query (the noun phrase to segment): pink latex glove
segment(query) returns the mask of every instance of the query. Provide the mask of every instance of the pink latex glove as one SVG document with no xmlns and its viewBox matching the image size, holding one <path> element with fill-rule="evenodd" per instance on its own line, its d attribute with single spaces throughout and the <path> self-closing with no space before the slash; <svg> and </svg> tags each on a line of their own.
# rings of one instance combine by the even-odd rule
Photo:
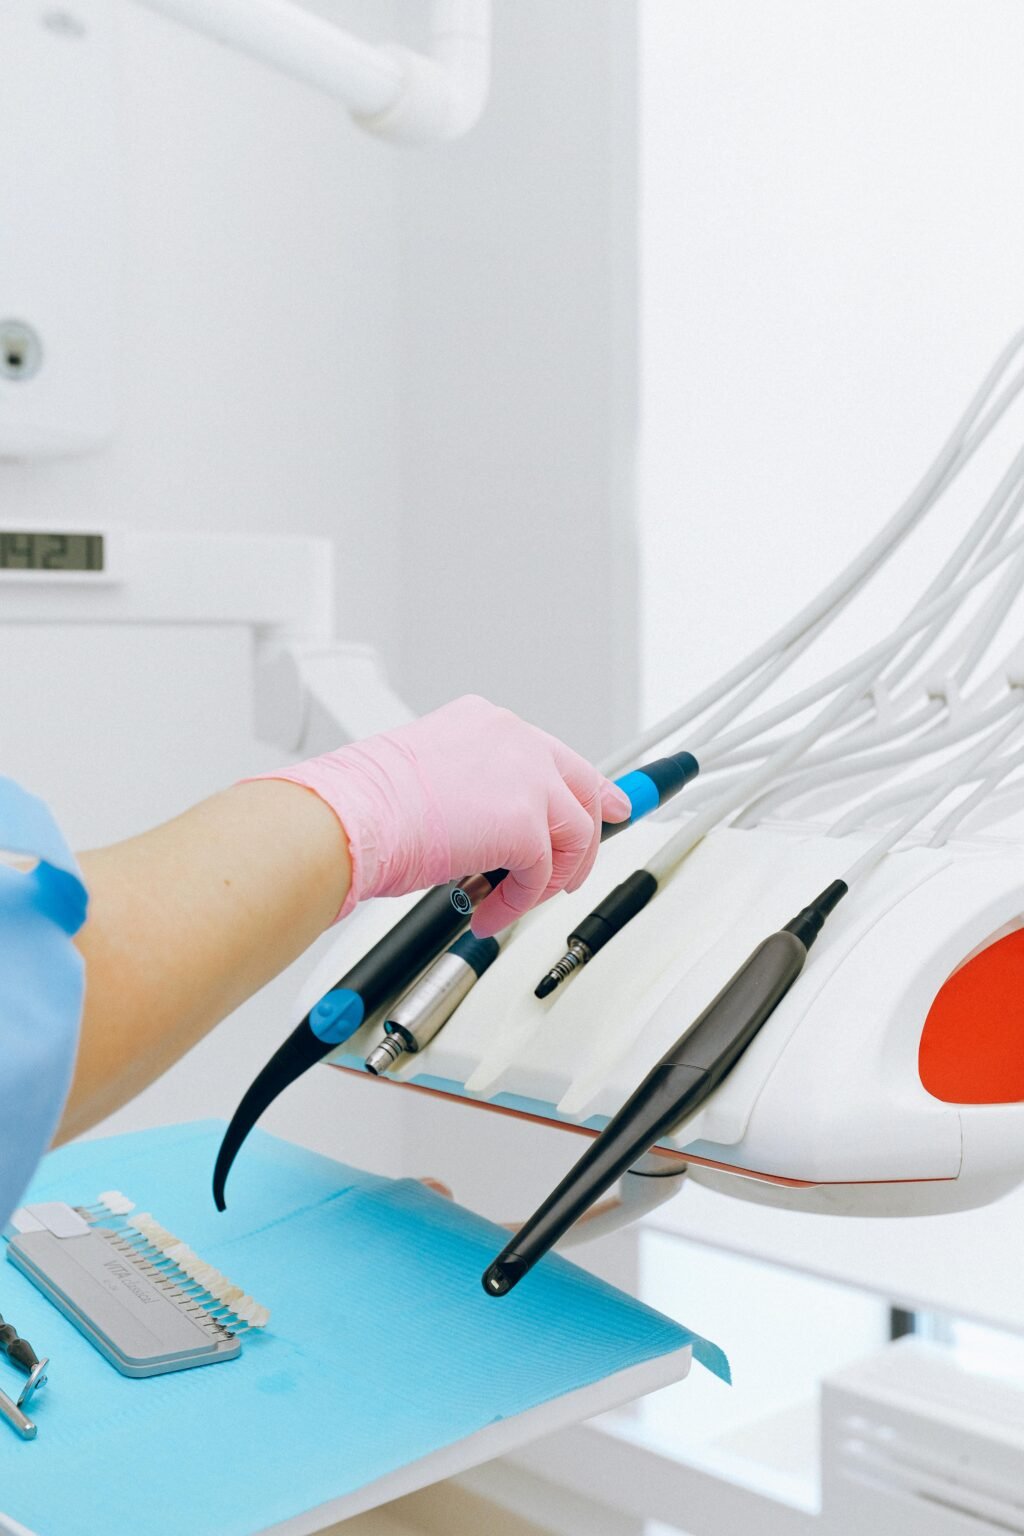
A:
<svg viewBox="0 0 1024 1536">
<path fill-rule="evenodd" d="M 497 868 L 508 868 L 509 876 L 477 907 L 472 926 L 477 936 L 491 936 L 558 890 L 575 890 L 586 879 L 597 855 L 602 820 L 618 822 L 630 815 L 629 798 L 585 760 L 554 737 L 478 696 L 461 697 L 415 722 L 263 777 L 285 779 L 313 790 L 333 809 L 345 832 L 351 856 L 352 885 L 338 918 L 368 897 L 400 895 Z"/>
</svg>

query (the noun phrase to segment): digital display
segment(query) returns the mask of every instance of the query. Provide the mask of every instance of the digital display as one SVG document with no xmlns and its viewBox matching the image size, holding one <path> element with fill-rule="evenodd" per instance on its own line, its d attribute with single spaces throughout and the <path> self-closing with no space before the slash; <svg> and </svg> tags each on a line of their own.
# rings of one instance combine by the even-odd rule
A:
<svg viewBox="0 0 1024 1536">
<path fill-rule="evenodd" d="M 83 572 L 104 572 L 104 536 L 99 534 L 49 532 L 37 531 L 0 531 L 0 570 Z"/>
</svg>

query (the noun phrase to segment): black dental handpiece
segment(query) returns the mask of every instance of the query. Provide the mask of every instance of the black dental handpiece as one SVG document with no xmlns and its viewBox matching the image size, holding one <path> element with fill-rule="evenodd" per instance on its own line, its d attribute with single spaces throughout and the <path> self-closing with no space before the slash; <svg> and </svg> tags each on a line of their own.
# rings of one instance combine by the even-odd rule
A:
<svg viewBox="0 0 1024 1536">
<path fill-rule="evenodd" d="M 224 1192 L 227 1175 L 248 1134 L 270 1103 L 292 1082 L 351 1036 L 365 1019 L 394 1000 L 439 953 L 464 931 L 478 902 L 494 888 L 499 871 L 491 875 L 475 876 L 428 891 L 312 1008 L 265 1065 L 242 1098 L 230 1122 L 217 1155 L 213 1177 L 214 1200 L 218 1210 L 225 1210 Z"/>
<path fill-rule="evenodd" d="M 403 995 L 385 1020 L 383 1036 L 366 1057 L 365 1066 L 374 1075 L 388 1071 L 407 1052 L 416 1052 L 431 1041 L 455 1013 L 484 972 L 496 961 L 501 944 L 494 940 L 477 940 L 467 933 L 429 967 L 408 993 Z M 686 784 L 699 771 L 696 759 L 686 751 L 655 761 L 615 781 L 631 800 L 632 814 L 625 822 L 603 825 L 602 842 L 660 806 Z"/>
<path fill-rule="evenodd" d="M 658 890 L 658 880 L 647 869 L 640 869 L 633 872 L 581 920 L 567 937 L 567 951 L 541 979 L 535 988 L 535 996 L 543 999 L 584 966 L 630 921 L 646 906 Z M 658 797 L 651 809 L 663 803 L 699 771 L 696 761 L 688 752 L 647 765 L 626 778 L 631 779 L 646 778 L 651 789 Z M 681 782 L 677 781 L 682 759 L 689 759 L 693 766 Z M 617 780 L 622 788 L 626 780 Z"/>
<path fill-rule="evenodd" d="M 306 1015 L 260 1072 L 237 1107 L 218 1152 L 213 1177 L 214 1200 L 219 1210 L 225 1209 L 224 1191 L 227 1175 L 250 1130 L 271 1102 L 292 1082 L 351 1036 L 370 1015 L 394 1002 L 467 928 L 476 905 L 506 877 L 508 870 L 498 869 L 430 890 Z M 634 771 L 616 781 L 630 799 L 633 815 L 622 823 L 604 823 L 601 839 L 605 841 L 653 810 L 698 773 L 698 762 L 689 752 L 680 752 Z"/>
<path fill-rule="evenodd" d="M 695 1113 L 722 1082 L 801 973 L 809 950 L 826 919 L 848 889 L 843 881 L 836 881 L 784 928 L 762 942 L 687 1031 L 667 1051 L 566 1176 L 487 1269 L 481 1280 L 488 1294 L 498 1297 L 507 1294 L 608 1188 L 663 1137 Z"/>
</svg>

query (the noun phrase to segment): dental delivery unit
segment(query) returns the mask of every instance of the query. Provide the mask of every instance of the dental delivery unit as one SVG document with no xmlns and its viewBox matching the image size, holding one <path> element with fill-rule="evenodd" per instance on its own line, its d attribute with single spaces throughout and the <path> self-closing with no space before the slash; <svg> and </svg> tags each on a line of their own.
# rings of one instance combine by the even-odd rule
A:
<svg viewBox="0 0 1024 1536">
<path fill-rule="evenodd" d="M 580 892 L 549 902 L 491 941 L 467 933 L 475 905 L 506 872 L 478 873 L 412 901 L 376 903 L 346 923 L 299 998 L 300 1021 L 242 1099 L 217 1157 L 213 1194 L 223 1209 L 227 1175 L 252 1125 L 282 1089 L 317 1061 L 567 1127 L 590 1144 L 481 1278 L 489 1295 L 504 1296 L 554 1244 L 597 1233 L 672 1195 L 682 1172 L 725 1194 L 828 1214 L 926 1214 L 984 1204 L 1024 1181 L 1024 447 L 1005 464 L 1009 411 L 1024 387 L 1024 331 L 1006 346 L 919 484 L 854 561 L 750 656 L 605 762 L 634 807 Z M 828 672 L 813 672 L 814 644 L 898 553 L 914 599 L 872 645 Z M 991 469 L 993 488 L 961 525 L 939 568 L 915 579 L 911 537 L 976 460 Z M 801 685 L 786 692 L 786 674 L 801 662 Z M 618 1183 L 619 1205 L 595 1206 Z"/>
</svg>

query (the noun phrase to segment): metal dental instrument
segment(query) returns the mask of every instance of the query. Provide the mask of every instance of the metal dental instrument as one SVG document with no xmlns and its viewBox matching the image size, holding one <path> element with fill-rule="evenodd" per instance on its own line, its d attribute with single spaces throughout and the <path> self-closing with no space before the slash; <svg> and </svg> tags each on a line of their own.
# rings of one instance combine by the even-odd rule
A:
<svg viewBox="0 0 1024 1536">
<path fill-rule="evenodd" d="M 39 1359 L 28 1341 L 20 1337 L 14 1327 L 0 1316 L 0 1349 L 16 1367 L 28 1376 L 16 1402 L 0 1389 L 0 1414 L 23 1439 L 34 1439 L 37 1433 L 37 1425 L 23 1410 L 34 1394 L 47 1381 L 46 1370 L 49 1363 L 47 1358 Z"/>
<path fill-rule="evenodd" d="M 366 1057 L 365 1067 L 373 1076 L 388 1071 L 406 1053 L 416 1053 L 433 1039 L 499 954 L 501 946 L 496 938 L 479 939 L 466 932 L 441 956 L 393 1008 L 384 1026 L 384 1036 Z"/>
<path fill-rule="evenodd" d="M 37 1434 L 37 1426 L 8 1395 L 0 1390 L 0 1414 L 21 1437 L 26 1440 L 34 1439 Z"/>
<path fill-rule="evenodd" d="M 496 1258 L 481 1279 L 486 1293 L 496 1297 L 506 1295 L 592 1204 L 665 1135 L 696 1112 L 722 1082 L 801 973 L 810 948 L 826 920 L 847 891 L 846 881 L 836 880 L 786 926 L 763 941 L 688 1030 L 661 1058 L 568 1174 Z"/>
<path fill-rule="evenodd" d="M 217 1209 L 225 1210 L 225 1182 L 236 1155 L 259 1117 L 284 1088 L 356 1032 L 364 1020 L 395 1002 L 467 928 L 476 905 L 507 876 L 508 870 L 499 869 L 430 890 L 306 1015 L 250 1085 L 228 1126 L 215 1163 L 212 1189 Z M 604 823 L 601 840 L 613 836 L 654 810 L 699 773 L 698 761 L 689 751 L 679 751 L 626 774 L 616 781 L 632 802 L 632 816 L 622 823 Z"/>
<path fill-rule="evenodd" d="M 29 1342 L 18 1335 L 17 1330 L 0 1315 L 0 1349 L 28 1378 L 17 1400 L 17 1405 L 20 1409 L 46 1381 L 45 1369 L 49 1362 L 47 1358 L 40 1360 Z"/>
</svg>

